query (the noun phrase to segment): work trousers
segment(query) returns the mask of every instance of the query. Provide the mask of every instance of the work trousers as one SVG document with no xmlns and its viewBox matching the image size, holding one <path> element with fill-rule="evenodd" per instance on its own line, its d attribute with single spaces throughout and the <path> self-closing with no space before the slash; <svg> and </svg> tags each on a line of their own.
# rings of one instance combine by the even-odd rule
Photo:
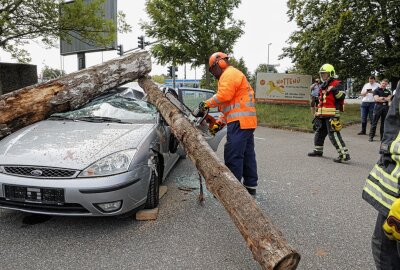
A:
<svg viewBox="0 0 400 270">
<path fill-rule="evenodd" d="M 227 124 L 227 141 L 224 148 L 224 156 L 225 164 L 239 181 L 241 182 L 243 177 L 243 185 L 250 188 L 256 188 L 258 180 L 256 159 L 254 147 L 254 129 L 240 129 L 240 125 L 239 121 L 235 121 Z"/>
<path fill-rule="evenodd" d="M 375 102 L 362 102 L 361 107 L 360 105 L 361 116 L 361 120 L 362 128 L 361 132 L 366 134 L 366 130 L 368 119 L 369 117 L 370 123 L 372 126 L 374 108 L 375 106 Z"/>
<path fill-rule="evenodd" d="M 389 109 L 389 106 L 387 105 L 376 104 L 375 107 L 373 116 L 373 120 L 371 126 L 369 137 L 372 138 L 376 135 L 376 130 L 379 119 L 381 119 L 380 130 L 380 139 L 382 140 L 383 135 L 384 131 L 384 122 Z"/>
<path fill-rule="evenodd" d="M 320 118 L 321 122 L 321 124 L 317 130 L 316 131 L 314 139 L 314 143 L 315 147 L 314 151 L 322 153 L 323 151 L 324 142 L 327 134 L 331 142 L 338 152 L 339 153 L 339 157 L 345 158 L 348 154 L 348 150 L 346 147 L 341 135 L 339 131 L 334 131 L 331 126 L 329 122 L 330 118 Z"/>
<path fill-rule="evenodd" d="M 386 219 L 386 217 L 379 213 L 377 219 L 374 232 L 372 238 L 372 252 L 375 263 L 377 270 L 400 270 L 400 242 L 396 242 L 395 240 L 391 240 L 387 238 L 384 232 L 382 227 Z"/>
</svg>

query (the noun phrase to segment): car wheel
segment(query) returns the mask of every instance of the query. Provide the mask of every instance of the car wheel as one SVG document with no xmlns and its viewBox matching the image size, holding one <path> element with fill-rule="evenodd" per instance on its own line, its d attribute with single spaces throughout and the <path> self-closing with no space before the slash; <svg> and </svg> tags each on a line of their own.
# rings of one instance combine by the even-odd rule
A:
<svg viewBox="0 0 400 270">
<path fill-rule="evenodd" d="M 154 171 L 152 171 L 151 174 L 151 176 L 149 188 L 147 196 L 147 200 L 145 206 L 146 209 L 152 209 L 157 207 L 159 203 L 159 180 Z"/>
</svg>

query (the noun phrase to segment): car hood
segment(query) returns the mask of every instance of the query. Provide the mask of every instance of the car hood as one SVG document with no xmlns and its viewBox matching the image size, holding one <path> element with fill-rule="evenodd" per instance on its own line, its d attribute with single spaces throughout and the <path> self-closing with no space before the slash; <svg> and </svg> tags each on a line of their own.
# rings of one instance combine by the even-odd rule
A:
<svg viewBox="0 0 400 270">
<path fill-rule="evenodd" d="M 43 166 L 66 168 L 81 170 L 103 157 L 121 150 L 132 148 L 137 148 L 140 143 L 143 139 L 153 128 L 155 124 L 130 124 L 79 122 L 65 121 L 57 121 L 47 120 L 35 124 L 20 130 L 12 134 L 0 141 L 0 165 L 20 165 Z"/>
</svg>

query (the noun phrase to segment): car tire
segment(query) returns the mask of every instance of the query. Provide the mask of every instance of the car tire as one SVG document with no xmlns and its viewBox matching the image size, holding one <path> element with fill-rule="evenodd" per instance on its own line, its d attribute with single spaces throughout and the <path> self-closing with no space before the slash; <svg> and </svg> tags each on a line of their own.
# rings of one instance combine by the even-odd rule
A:
<svg viewBox="0 0 400 270">
<path fill-rule="evenodd" d="M 152 209 L 157 207 L 159 203 L 159 180 L 155 172 L 153 171 L 152 170 L 150 181 L 149 188 L 145 205 L 145 209 Z"/>
</svg>

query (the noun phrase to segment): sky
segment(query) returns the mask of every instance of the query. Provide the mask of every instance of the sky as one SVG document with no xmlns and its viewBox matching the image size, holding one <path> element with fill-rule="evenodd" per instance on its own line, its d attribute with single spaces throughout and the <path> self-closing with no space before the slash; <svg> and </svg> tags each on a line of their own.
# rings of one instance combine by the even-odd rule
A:
<svg viewBox="0 0 400 270">
<path fill-rule="evenodd" d="M 269 63 L 277 65 L 278 72 L 284 72 L 293 65 L 290 59 L 286 58 L 281 60 L 277 59 L 282 52 L 282 48 L 287 46 L 287 41 L 291 33 L 295 31 L 296 27 L 295 22 L 288 22 L 286 0 L 280 0 L 256 1 L 254 0 L 242 0 L 241 5 L 234 12 L 235 18 L 245 21 L 244 33 L 235 44 L 232 56 L 238 59 L 243 58 L 247 67 L 250 72 L 254 72 L 259 64 L 266 64 L 268 60 L 268 46 L 269 48 Z M 139 25 L 140 21 L 149 21 L 145 9 L 145 0 L 118 0 L 117 6 L 119 10 L 123 11 L 126 15 L 126 20 L 132 27 L 132 32 L 124 34 L 118 34 L 118 44 L 122 44 L 125 50 L 133 49 L 137 47 L 137 37 L 144 34 Z M 46 66 L 58 69 L 63 69 L 68 73 L 78 70 L 76 55 L 66 56 L 60 56 L 59 48 L 46 49 L 41 43 L 33 42 L 25 48 L 31 53 L 32 60 L 31 64 L 37 65 L 38 73 Z M 118 57 L 116 50 L 100 53 L 86 53 L 86 66 L 88 67 Z M 203 68 L 191 69 L 188 64 L 186 71 L 186 79 L 198 79 L 202 77 Z M 153 60 L 151 75 L 167 74 L 167 67 L 158 65 Z M 0 62 L 6 62 L 17 63 L 9 54 L 0 50 Z M 178 78 L 184 78 L 184 67 L 178 67 Z"/>
</svg>

